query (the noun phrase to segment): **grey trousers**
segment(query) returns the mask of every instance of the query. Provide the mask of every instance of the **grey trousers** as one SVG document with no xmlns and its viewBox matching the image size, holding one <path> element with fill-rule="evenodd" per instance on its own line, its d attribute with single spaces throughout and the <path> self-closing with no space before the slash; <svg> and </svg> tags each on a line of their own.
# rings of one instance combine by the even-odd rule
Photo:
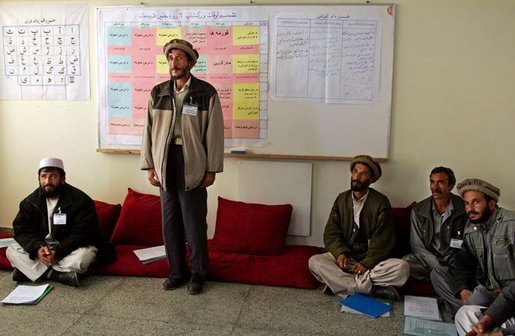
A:
<svg viewBox="0 0 515 336">
<path fill-rule="evenodd" d="M 463 306 L 463 302 L 460 297 L 455 296 L 448 284 L 447 273 L 438 269 L 434 269 L 430 275 L 431 281 L 436 293 L 444 300 L 446 309 L 454 315 L 455 315 L 459 309 Z M 495 294 L 484 286 L 480 284 L 473 289 L 471 296 L 468 299 L 467 305 L 489 306 L 494 300 L 496 296 Z"/>
<path fill-rule="evenodd" d="M 162 217 L 162 229 L 165 248 L 170 270 L 169 278 L 184 278 L 189 276 L 188 264 L 186 260 L 186 242 L 190 250 L 189 263 L 192 273 L 199 275 L 204 279 L 206 278 L 209 258 L 207 240 L 207 192 L 205 187 L 198 187 L 188 191 L 185 190 L 184 175 L 184 164 L 182 152 L 182 146 L 172 145 L 168 157 L 167 190 L 161 188 L 160 194 Z"/>
<path fill-rule="evenodd" d="M 421 280 L 429 280 L 431 271 L 435 268 L 440 268 L 442 272 L 447 272 L 448 267 L 440 264 L 436 257 L 429 259 L 423 257 L 412 253 L 411 253 L 401 258 L 408 262 L 410 267 L 410 274 L 414 279 Z"/>
<path fill-rule="evenodd" d="M 393 286 L 400 287 L 406 282 L 409 276 L 409 266 L 407 262 L 400 259 L 393 258 L 387 259 L 379 263 L 372 269 L 361 275 L 346 273 L 336 264 L 336 260 L 330 252 L 314 255 L 309 260 L 308 265 L 311 272 L 320 282 L 324 283 L 331 289 L 333 293 L 340 296 L 350 294 L 357 292 L 368 294 L 372 291 L 372 286 Z"/>
</svg>

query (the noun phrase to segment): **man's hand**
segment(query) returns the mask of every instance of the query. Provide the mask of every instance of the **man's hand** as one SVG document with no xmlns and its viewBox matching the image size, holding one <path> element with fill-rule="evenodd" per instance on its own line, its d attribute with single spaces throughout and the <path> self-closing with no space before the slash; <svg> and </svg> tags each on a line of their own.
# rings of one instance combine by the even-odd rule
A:
<svg viewBox="0 0 515 336">
<path fill-rule="evenodd" d="M 356 263 L 351 267 L 350 271 L 355 274 L 361 275 L 363 274 L 368 270 L 367 267 L 360 263 Z"/>
<path fill-rule="evenodd" d="M 336 260 L 337 265 L 343 270 L 351 273 L 360 275 L 365 273 L 368 269 L 363 265 L 360 263 L 354 262 L 350 262 L 353 260 L 348 258 L 343 254 L 340 254 Z"/>
<path fill-rule="evenodd" d="M 148 179 L 151 185 L 159 187 L 161 187 L 161 184 L 158 177 L 157 173 L 156 173 L 155 169 L 148 169 L 147 171 Z"/>
<path fill-rule="evenodd" d="M 493 326 L 493 322 L 492 318 L 488 315 L 484 315 L 476 324 L 472 325 L 471 329 L 466 335 L 466 336 L 485 335 L 487 335 L 485 333 Z"/>
<path fill-rule="evenodd" d="M 340 254 L 337 258 L 336 260 L 336 264 L 342 269 L 345 269 L 346 267 L 347 258 L 346 257 L 344 254 Z"/>
<path fill-rule="evenodd" d="M 38 251 L 38 260 L 46 266 L 49 266 L 54 264 L 57 262 L 55 256 L 55 251 L 50 249 L 46 246 L 42 246 Z"/>
<path fill-rule="evenodd" d="M 201 182 L 201 186 L 206 188 L 210 186 L 214 183 L 216 175 L 216 173 L 214 172 L 206 172 Z"/>
<path fill-rule="evenodd" d="M 473 292 L 467 289 L 463 289 L 462 291 L 461 289 L 460 296 L 462 301 L 465 306 L 468 302 L 468 299 L 471 295 L 472 293 Z"/>
</svg>

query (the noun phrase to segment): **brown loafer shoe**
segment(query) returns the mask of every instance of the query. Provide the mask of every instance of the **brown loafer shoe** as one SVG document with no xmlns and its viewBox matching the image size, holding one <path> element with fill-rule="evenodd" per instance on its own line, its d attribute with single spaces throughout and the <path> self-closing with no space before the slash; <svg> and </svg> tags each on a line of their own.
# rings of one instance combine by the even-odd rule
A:
<svg viewBox="0 0 515 336">
<path fill-rule="evenodd" d="M 190 295 L 195 295 L 200 294 L 203 290 L 204 282 L 203 278 L 199 275 L 195 274 L 193 274 L 189 283 L 188 286 L 187 290 Z"/>
<path fill-rule="evenodd" d="M 165 290 L 173 290 L 179 287 L 185 282 L 184 279 L 180 278 L 168 278 L 163 282 L 162 287 Z"/>
</svg>

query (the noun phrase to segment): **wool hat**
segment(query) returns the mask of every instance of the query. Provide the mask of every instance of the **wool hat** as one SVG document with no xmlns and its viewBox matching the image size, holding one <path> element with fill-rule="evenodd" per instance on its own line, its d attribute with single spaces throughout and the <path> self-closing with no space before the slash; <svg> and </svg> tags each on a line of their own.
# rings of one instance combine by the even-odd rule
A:
<svg viewBox="0 0 515 336">
<path fill-rule="evenodd" d="M 353 171 L 354 167 L 357 163 L 363 164 L 369 168 L 372 174 L 374 179 L 373 180 L 374 182 L 378 180 L 381 176 L 382 172 L 380 165 L 380 164 L 371 157 L 368 155 L 359 155 L 355 157 L 354 157 L 351 162 L 350 167 L 351 172 Z"/>
<path fill-rule="evenodd" d="M 43 158 L 40 162 L 39 166 L 39 170 L 50 167 L 57 168 L 58 168 L 64 171 L 64 165 L 62 160 L 57 158 L 47 157 L 48 158 Z"/>
<path fill-rule="evenodd" d="M 476 191 L 481 192 L 491 197 L 497 202 L 499 198 L 500 194 L 500 189 L 494 186 L 487 182 L 480 179 L 467 179 L 457 184 L 457 188 L 458 192 L 463 198 L 465 191 Z"/>
<path fill-rule="evenodd" d="M 185 40 L 181 39 L 172 39 L 163 46 L 163 50 L 165 57 L 169 58 L 168 57 L 169 54 L 172 49 L 178 49 L 182 50 L 189 55 L 193 63 L 192 67 L 193 66 L 195 65 L 199 56 L 199 55 L 198 51 L 194 49 L 191 43 Z"/>
</svg>

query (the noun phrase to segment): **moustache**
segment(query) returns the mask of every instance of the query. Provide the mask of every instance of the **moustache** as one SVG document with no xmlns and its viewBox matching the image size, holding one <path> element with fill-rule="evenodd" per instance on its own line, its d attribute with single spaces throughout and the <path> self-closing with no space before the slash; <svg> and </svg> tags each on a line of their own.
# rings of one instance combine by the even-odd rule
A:
<svg viewBox="0 0 515 336">
<path fill-rule="evenodd" d="M 474 211 L 470 211 L 466 214 L 470 217 L 472 215 L 479 215 L 479 212 Z"/>
</svg>

